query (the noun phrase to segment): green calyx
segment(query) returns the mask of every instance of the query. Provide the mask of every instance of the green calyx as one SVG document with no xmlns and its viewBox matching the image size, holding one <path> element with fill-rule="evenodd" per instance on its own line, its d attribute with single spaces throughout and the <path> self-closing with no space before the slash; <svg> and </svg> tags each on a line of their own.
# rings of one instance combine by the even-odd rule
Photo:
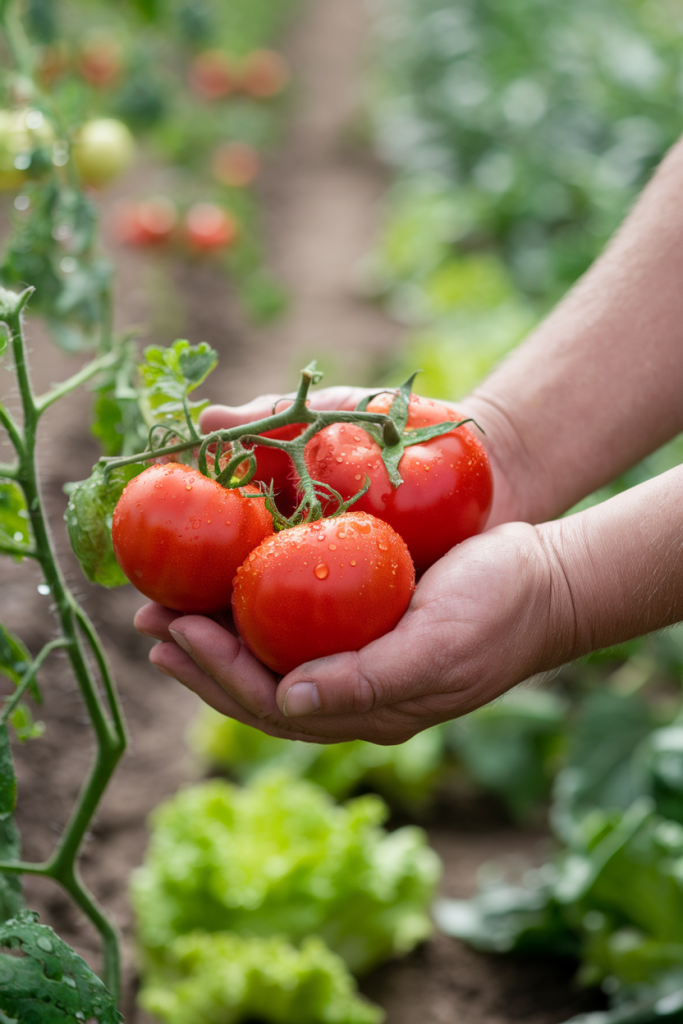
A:
<svg viewBox="0 0 683 1024">
<path fill-rule="evenodd" d="M 364 424 L 363 429 L 372 436 L 382 450 L 382 458 L 392 485 L 395 489 L 403 482 L 398 469 L 406 447 L 426 442 L 448 433 L 470 422 L 478 426 L 472 418 L 467 418 L 457 422 L 446 421 L 423 428 L 406 430 L 406 425 L 408 420 L 410 399 L 415 378 L 420 371 L 415 371 L 408 380 L 395 391 L 387 418 L 389 422 L 384 424 L 381 430 Z M 386 389 L 367 396 L 356 407 L 356 411 L 365 411 L 372 400 L 380 394 L 386 394 Z"/>
</svg>

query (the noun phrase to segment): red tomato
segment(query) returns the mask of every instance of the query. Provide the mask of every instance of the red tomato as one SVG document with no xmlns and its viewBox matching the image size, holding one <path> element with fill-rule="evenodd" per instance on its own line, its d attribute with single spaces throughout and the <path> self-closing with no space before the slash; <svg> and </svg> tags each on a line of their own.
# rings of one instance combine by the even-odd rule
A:
<svg viewBox="0 0 683 1024">
<path fill-rule="evenodd" d="M 192 249 L 206 251 L 226 247 L 234 243 L 238 234 L 238 224 L 229 212 L 213 203 L 202 202 L 192 205 L 187 213 L 185 224 L 187 240 Z"/>
<path fill-rule="evenodd" d="M 414 568 L 405 543 L 387 524 L 362 512 L 350 511 L 336 518 L 326 519 L 285 530 L 265 540 L 247 558 L 235 577 L 232 605 L 236 627 L 250 650 L 273 671 L 284 675 L 303 662 L 340 652 L 358 650 L 393 629 L 406 611 L 414 589 Z"/>
<path fill-rule="evenodd" d="M 239 75 L 239 83 L 242 89 L 247 95 L 258 99 L 269 98 L 281 92 L 291 76 L 287 63 L 281 55 L 274 51 L 265 49 L 252 51 L 244 60 Z"/>
<path fill-rule="evenodd" d="M 206 613 L 226 608 L 230 603 L 233 578 L 237 568 L 257 545 L 273 531 L 272 521 L 261 499 L 248 498 L 239 490 L 228 490 L 188 466 L 177 463 L 151 466 L 128 483 L 114 511 L 112 537 L 116 557 L 124 573 L 141 593 L 160 604 L 182 612 Z"/>
<path fill-rule="evenodd" d="M 297 480 L 290 457 L 284 451 L 257 444 L 254 449 L 256 455 L 257 465 L 254 481 L 261 481 L 267 485 L 272 482 L 278 509 L 286 516 L 290 516 L 294 511 L 298 503 L 297 494 Z M 303 432 L 307 424 L 292 424 L 264 433 L 263 437 L 270 437 L 281 440 L 291 440 Z"/>
<path fill-rule="evenodd" d="M 117 233 L 120 239 L 130 245 L 143 246 L 166 242 L 171 238 L 177 222 L 177 210 L 175 205 L 168 197 L 156 196 L 137 203 L 123 203 L 117 211 Z"/>
<path fill-rule="evenodd" d="M 205 100 L 216 100 L 228 95 L 234 91 L 236 80 L 235 72 L 231 61 L 221 50 L 206 50 L 196 56 L 190 65 L 188 72 L 188 85 L 193 92 Z"/>
<path fill-rule="evenodd" d="M 255 148 L 247 143 L 236 141 L 225 143 L 219 147 L 214 155 L 211 166 L 214 178 L 222 184 L 233 187 L 243 187 L 252 183 L 260 171 L 261 164 L 259 155 Z"/>
<path fill-rule="evenodd" d="M 407 447 L 398 467 L 403 482 L 396 490 L 390 483 L 379 446 L 368 434 L 355 424 L 337 423 L 323 429 L 307 445 L 305 456 L 307 466 L 313 478 L 330 485 L 346 500 L 360 489 L 367 474 L 372 482 L 369 491 L 352 506 L 387 521 L 405 539 L 418 571 L 426 570 L 456 544 L 482 531 L 489 516 L 493 490 L 492 474 L 484 446 L 472 430 L 465 426 L 428 442 Z M 436 402 L 413 395 L 410 401 L 407 429 L 421 427 L 448 420 L 456 421 L 463 418 L 451 409 Z M 368 412 L 387 412 L 394 395 L 380 395 L 368 405 Z"/>
<path fill-rule="evenodd" d="M 96 88 L 105 89 L 114 85 L 120 77 L 123 69 L 123 60 L 121 48 L 117 42 L 102 36 L 95 36 L 84 43 L 78 56 L 77 65 L 79 73 L 89 84 Z"/>
</svg>

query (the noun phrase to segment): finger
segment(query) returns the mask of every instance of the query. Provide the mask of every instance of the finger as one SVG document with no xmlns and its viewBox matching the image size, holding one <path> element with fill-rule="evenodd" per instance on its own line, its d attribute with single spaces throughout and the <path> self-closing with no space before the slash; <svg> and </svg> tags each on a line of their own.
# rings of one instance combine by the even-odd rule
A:
<svg viewBox="0 0 683 1024">
<path fill-rule="evenodd" d="M 259 719 L 281 716 L 275 701 L 276 678 L 246 647 L 241 640 L 210 619 L 196 615 L 177 617 L 170 625 L 169 633 L 173 640 L 188 654 L 204 673 L 215 681 L 232 699 Z"/>
<path fill-rule="evenodd" d="M 215 430 L 226 429 L 273 415 L 273 407 L 278 413 L 283 411 L 293 402 L 291 397 L 274 394 L 268 394 L 260 396 L 240 406 L 212 405 L 202 411 L 199 418 L 200 430 L 204 433 L 209 433 Z"/>
<path fill-rule="evenodd" d="M 139 609 L 136 613 L 134 619 L 134 628 L 143 635 L 167 642 L 172 639 L 168 631 L 168 627 L 173 620 L 178 618 L 178 612 L 174 611 L 154 602 L 150 602 Z"/>
<path fill-rule="evenodd" d="M 297 724 L 286 722 L 281 726 L 259 719 L 244 708 L 236 701 L 213 679 L 201 670 L 194 660 L 173 642 L 164 642 L 155 646 L 150 653 L 149 660 L 159 671 L 175 679 L 196 694 L 207 704 L 220 713 L 278 738 L 295 739 L 309 741 L 309 735 L 298 728 Z"/>
</svg>

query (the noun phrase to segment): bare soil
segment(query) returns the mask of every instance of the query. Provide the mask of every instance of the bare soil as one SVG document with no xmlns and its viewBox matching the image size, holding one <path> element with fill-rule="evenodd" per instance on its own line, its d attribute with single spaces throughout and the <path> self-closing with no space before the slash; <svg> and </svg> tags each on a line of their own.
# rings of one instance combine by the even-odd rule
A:
<svg viewBox="0 0 683 1024">
<path fill-rule="evenodd" d="M 286 44 L 297 75 L 296 95 L 286 137 L 269 164 L 261 187 L 270 267 L 290 291 L 291 305 L 281 322 L 264 330 L 247 324 L 222 271 L 210 262 L 168 266 L 108 243 L 119 266 L 117 312 L 118 324 L 147 323 L 151 339 L 167 344 L 178 336 L 210 342 L 220 352 L 221 362 L 206 391 L 214 401 L 240 402 L 258 392 L 291 390 L 297 369 L 318 354 L 331 382 L 371 382 L 401 341 L 400 329 L 379 310 L 360 301 L 351 285 L 356 264 L 372 245 L 386 176 L 382 168 L 353 140 L 360 104 L 360 71 L 368 33 L 363 0 L 310 0 Z M 83 597 L 103 637 L 122 694 L 131 742 L 82 853 L 83 875 L 124 935 L 125 1019 L 130 1024 L 144 1024 L 150 1020 L 135 1007 L 136 976 L 132 917 L 127 897 L 127 878 L 143 857 L 147 836 L 145 818 L 158 802 L 198 776 L 183 746 L 183 734 L 198 705 L 195 696 L 148 666 L 149 643 L 132 631 L 131 618 L 143 599 L 130 587 L 108 592 L 87 585 L 70 553 L 61 520 L 65 505 L 62 484 L 86 476 L 98 453 L 87 431 L 89 399 L 86 393 L 53 408 L 43 422 L 41 457 L 45 494 L 53 515 L 55 538 L 73 588 Z M 577 1012 L 602 1005 L 600 997 L 574 988 L 571 963 L 482 956 L 445 937 L 437 937 L 405 960 L 388 965 L 363 981 L 363 990 L 387 1009 L 389 1024 L 513 1024 L 556 1024 Z M 63 661 L 56 656 L 40 674 L 45 701 L 38 714 L 48 725 L 44 737 L 16 749 L 20 791 L 18 817 L 28 859 L 46 857 L 63 828 L 93 754 L 93 738 L 83 704 Z M 449 802 L 427 822 L 431 839 L 444 861 L 443 893 L 456 896 L 471 894 L 481 861 L 502 855 L 538 860 L 548 842 L 542 830 L 516 831 L 491 805 Z M 53 635 L 50 600 L 36 591 L 41 579 L 33 566 L 4 559 L 1 566 L 0 621 L 18 632 L 34 652 Z M 98 937 L 65 896 L 47 881 L 26 880 L 27 902 L 94 966 L 99 967 Z M 34 382 L 39 390 L 77 369 L 82 360 L 59 354 L 33 323 L 31 337 Z M 150 160 L 105 199 L 105 216 L 119 195 L 158 187 L 160 173 Z M 1 373 L 0 396 L 16 406 L 9 375 Z"/>
</svg>

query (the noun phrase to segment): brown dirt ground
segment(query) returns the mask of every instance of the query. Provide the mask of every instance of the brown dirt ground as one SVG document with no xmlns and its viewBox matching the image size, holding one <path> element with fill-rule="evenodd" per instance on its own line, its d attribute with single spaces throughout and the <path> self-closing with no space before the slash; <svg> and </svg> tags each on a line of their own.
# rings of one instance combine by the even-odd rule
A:
<svg viewBox="0 0 683 1024">
<path fill-rule="evenodd" d="M 119 265 L 117 315 L 120 325 L 148 323 L 150 337 L 166 344 L 179 335 L 209 342 L 219 350 L 222 363 L 206 390 L 213 400 L 240 401 L 259 391 L 289 390 L 299 367 L 318 353 L 331 381 L 370 382 L 400 341 L 400 330 L 379 311 L 357 299 L 352 288 L 354 266 L 372 244 L 385 177 L 383 170 L 352 139 L 359 106 L 359 69 L 368 33 L 362 0 L 310 0 L 286 44 L 297 75 L 297 97 L 283 145 L 271 160 L 262 185 L 266 236 L 272 269 L 291 292 L 291 309 L 277 325 L 259 330 L 246 323 L 221 271 L 209 262 L 165 267 L 133 252 L 113 252 Z M 98 453 L 87 432 L 88 396 L 54 406 L 43 422 L 41 458 L 45 493 L 53 515 L 56 542 L 74 589 L 83 597 L 103 637 L 121 691 L 132 743 L 106 796 L 82 855 L 83 875 L 124 934 L 125 1017 L 128 1024 L 146 1024 L 150 1019 L 136 1009 L 133 924 L 127 897 L 127 878 L 145 854 L 147 813 L 162 799 L 198 775 L 184 750 L 183 733 L 197 706 L 196 697 L 150 668 L 145 658 L 150 644 L 132 631 L 131 618 L 143 599 L 130 587 L 108 592 L 87 585 L 71 557 L 61 521 L 65 502 L 61 484 L 87 475 Z M 554 1024 L 581 1010 L 600 1006 L 600 998 L 572 986 L 572 964 L 482 956 L 449 939 L 439 936 L 407 958 L 377 971 L 363 982 L 363 990 L 387 1009 L 389 1024 L 510 1024 L 521 1019 L 533 1024 Z M 45 700 L 40 716 L 48 724 L 44 738 L 16 749 L 20 794 L 18 817 L 28 859 L 45 857 L 63 827 L 93 753 L 92 736 L 80 697 L 63 663 L 56 656 L 40 674 Z M 471 894 L 480 862 L 503 854 L 537 860 L 548 840 L 541 831 L 516 831 L 486 805 L 450 801 L 431 817 L 428 833 L 445 864 L 443 893 L 454 896 Z M 0 620 L 17 631 L 34 652 L 53 634 L 48 599 L 38 594 L 36 568 L 4 560 L 1 567 Z M 25 885 L 28 902 L 96 967 L 99 963 L 98 939 L 86 921 L 50 882 L 30 878 Z M 80 360 L 57 353 L 34 323 L 31 330 L 34 383 L 39 390 L 77 369 Z M 159 172 L 149 162 L 105 198 L 105 209 L 120 195 L 159 187 Z M 0 374 L 0 396 L 15 404 L 10 377 Z"/>
</svg>

